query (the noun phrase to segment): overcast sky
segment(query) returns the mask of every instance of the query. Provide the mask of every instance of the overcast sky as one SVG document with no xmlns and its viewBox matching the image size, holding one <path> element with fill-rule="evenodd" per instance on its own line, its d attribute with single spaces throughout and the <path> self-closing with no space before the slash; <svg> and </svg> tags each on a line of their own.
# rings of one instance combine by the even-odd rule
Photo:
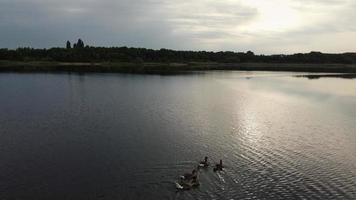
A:
<svg viewBox="0 0 356 200">
<path fill-rule="evenodd" d="M 288 53 L 318 51 L 327 52 L 356 52 L 356 0 L 0 0 L 0 48 L 14 48 L 20 46 L 44 47 L 63 46 L 67 40 L 74 41 L 81 37 L 88 45 L 103 46 L 128 46 L 152 48 L 166 48 L 182 50 L 209 50 L 218 51 L 222 50 L 243 51 L 251 50 L 260 54 Z"/>
</svg>

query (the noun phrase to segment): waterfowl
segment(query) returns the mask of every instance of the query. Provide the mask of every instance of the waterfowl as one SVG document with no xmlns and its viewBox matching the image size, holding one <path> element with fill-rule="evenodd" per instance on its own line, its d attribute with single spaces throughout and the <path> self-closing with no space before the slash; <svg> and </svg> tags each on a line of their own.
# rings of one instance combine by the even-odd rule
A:
<svg viewBox="0 0 356 200">
<path fill-rule="evenodd" d="M 215 171 L 219 171 L 223 170 L 223 166 L 221 158 L 220 160 L 221 161 L 217 164 L 215 166 L 213 170 L 214 170 L 215 173 Z"/>
<path fill-rule="evenodd" d="M 186 173 L 183 175 L 179 177 L 183 180 L 190 180 L 197 177 L 197 170 L 195 169 L 191 172 L 193 173 Z"/>
<path fill-rule="evenodd" d="M 206 155 L 203 161 L 200 161 L 200 162 L 198 166 L 200 168 L 204 168 L 209 166 L 208 159 L 208 158 Z"/>
<path fill-rule="evenodd" d="M 193 172 L 191 173 L 185 173 L 184 175 L 180 176 L 180 180 L 179 181 L 175 183 L 178 190 L 187 190 L 191 189 L 200 185 L 200 184 L 198 180 L 198 173 L 196 169 L 195 169 L 191 171 Z"/>
</svg>

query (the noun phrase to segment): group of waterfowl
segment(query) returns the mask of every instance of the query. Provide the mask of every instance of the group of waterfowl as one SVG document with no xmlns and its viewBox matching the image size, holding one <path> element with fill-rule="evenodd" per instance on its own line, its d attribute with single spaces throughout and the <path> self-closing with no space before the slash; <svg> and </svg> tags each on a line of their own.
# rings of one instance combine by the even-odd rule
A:
<svg viewBox="0 0 356 200">
<path fill-rule="evenodd" d="M 185 173 L 185 174 L 180 176 L 180 178 L 176 183 L 176 188 L 180 190 L 188 190 L 192 188 L 196 187 L 200 185 L 199 181 L 198 176 L 199 169 L 208 168 L 210 165 L 208 161 L 208 157 L 206 156 L 203 161 L 200 161 L 197 167 L 193 169 L 191 173 Z M 214 168 L 213 169 L 214 172 L 223 170 L 224 166 L 223 168 L 222 160 L 220 160 L 220 162 L 215 164 Z"/>
</svg>

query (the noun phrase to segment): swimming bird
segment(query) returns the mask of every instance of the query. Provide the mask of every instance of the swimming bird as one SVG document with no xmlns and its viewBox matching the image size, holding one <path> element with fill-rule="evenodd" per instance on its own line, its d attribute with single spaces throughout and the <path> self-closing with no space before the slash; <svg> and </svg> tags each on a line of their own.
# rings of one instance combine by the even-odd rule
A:
<svg viewBox="0 0 356 200">
<path fill-rule="evenodd" d="M 204 161 L 200 161 L 199 166 L 198 164 L 198 168 L 204 168 L 209 166 L 208 159 L 207 155 L 206 157 L 205 155 Z"/>
<path fill-rule="evenodd" d="M 196 178 L 197 178 L 197 171 L 198 170 L 194 169 L 193 168 L 192 173 L 186 173 L 180 177 L 182 180 L 190 180 Z"/>
<path fill-rule="evenodd" d="M 180 176 L 180 180 L 179 181 L 175 183 L 178 190 L 188 190 L 194 187 L 196 187 L 200 185 L 198 178 L 198 173 L 196 169 L 195 169 L 191 172 L 193 173 L 185 173 L 184 175 Z"/>
<path fill-rule="evenodd" d="M 222 171 L 223 170 L 223 166 L 222 161 L 220 158 L 220 162 L 217 164 L 215 166 L 213 170 L 214 170 L 214 172 L 218 171 Z"/>
</svg>

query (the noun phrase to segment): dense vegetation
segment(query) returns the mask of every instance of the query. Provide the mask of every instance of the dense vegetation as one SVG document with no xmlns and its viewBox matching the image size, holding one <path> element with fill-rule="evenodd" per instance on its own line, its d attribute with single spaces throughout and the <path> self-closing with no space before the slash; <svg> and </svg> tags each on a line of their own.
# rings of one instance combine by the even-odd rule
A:
<svg viewBox="0 0 356 200">
<path fill-rule="evenodd" d="M 200 62 L 231 63 L 289 63 L 340 64 L 356 64 L 356 53 L 330 54 L 326 54 L 318 52 L 312 52 L 304 54 L 300 53 L 291 55 L 255 55 L 252 51 L 245 52 L 232 52 L 228 51 L 222 52 L 192 51 L 179 51 L 164 49 L 156 50 L 141 48 L 115 47 L 97 47 L 85 46 L 83 41 L 80 39 L 72 46 L 68 40 L 65 48 L 38 49 L 30 48 L 19 48 L 14 50 L 10 49 L 0 49 L 0 60 L 15 61 L 45 61 L 68 62 L 120 62 L 141 63 L 145 62 L 160 63 L 177 63 Z"/>
</svg>

